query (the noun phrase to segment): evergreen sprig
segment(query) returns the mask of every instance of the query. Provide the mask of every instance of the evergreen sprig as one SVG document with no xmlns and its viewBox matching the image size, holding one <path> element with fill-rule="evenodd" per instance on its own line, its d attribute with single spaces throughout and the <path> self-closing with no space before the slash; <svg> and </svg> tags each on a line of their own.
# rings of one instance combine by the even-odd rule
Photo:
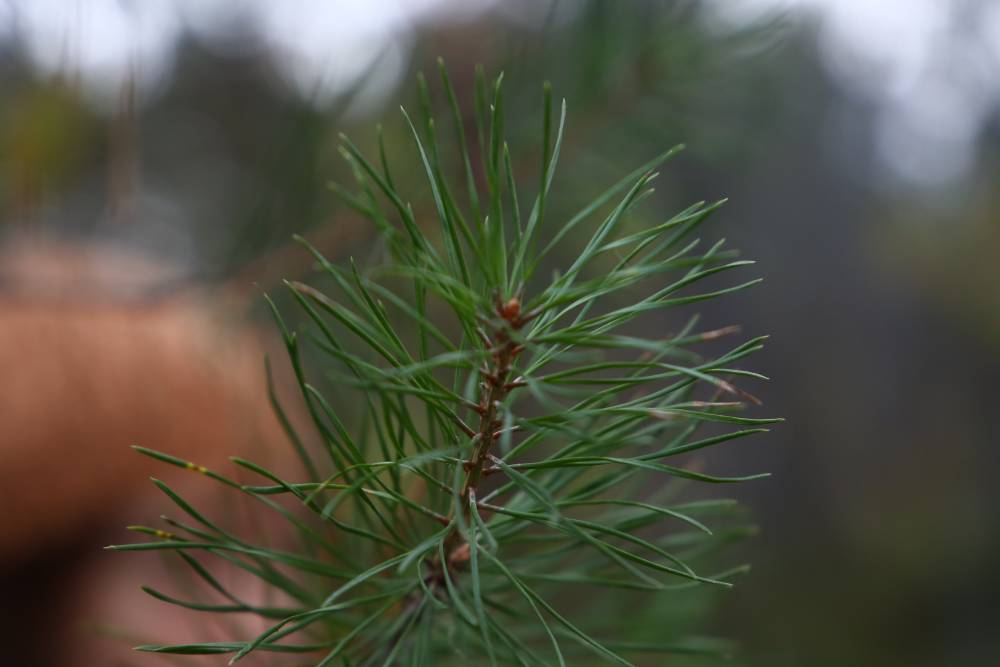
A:
<svg viewBox="0 0 1000 667">
<path fill-rule="evenodd" d="M 291 481 L 249 460 L 232 461 L 261 480 L 252 486 L 163 453 L 137 447 L 141 453 L 203 474 L 251 500 L 297 535 L 282 549 L 253 542 L 201 513 L 161 481 L 156 483 L 187 517 L 164 530 L 132 526 L 155 539 L 111 549 L 175 551 L 218 601 L 185 601 L 147 587 L 144 591 L 165 602 L 201 612 L 255 614 L 270 625 L 256 636 L 231 641 L 137 648 L 160 653 L 230 653 L 234 663 L 252 652 L 306 652 L 317 665 L 580 664 L 591 658 L 627 665 L 649 653 L 712 654 L 728 650 L 717 641 L 688 639 L 680 589 L 727 586 L 740 568 L 704 571 L 714 549 L 746 531 L 741 524 L 714 533 L 706 523 L 732 506 L 731 500 L 678 500 L 686 482 L 729 483 L 758 477 L 721 477 L 701 471 L 686 454 L 760 432 L 776 420 L 742 417 L 738 411 L 751 396 L 733 382 L 764 378 L 737 365 L 764 345 L 755 337 L 713 356 L 703 350 L 738 328 L 699 331 L 695 316 L 673 334 L 643 337 L 635 321 L 643 315 L 737 292 L 758 281 L 696 291 L 702 279 L 746 266 L 718 243 L 702 251 L 691 233 L 723 203 L 693 205 L 661 223 L 626 231 L 626 221 L 649 195 L 659 167 L 683 147 L 665 151 L 606 189 L 573 216 L 555 221 L 546 212 L 566 125 L 566 103 L 555 114 L 550 86 L 544 86 L 538 188 L 530 208 L 523 209 L 504 129 L 502 75 L 489 84 L 481 68 L 475 78 L 475 127 L 467 128 L 443 63 L 439 71 L 457 147 L 457 167 L 441 158 L 428 84 L 420 76 L 418 116 L 402 113 L 427 183 L 437 226 L 428 226 L 395 183 L 380 129 L 374 162 L 344 136 L 341 150 L 356 187 L 333 186 L 347 204 L 378 226 L 386 259 L 363 267 L 333 264 L 308 245 L 330 288 L 289 281 L 286 286 L 311 324 L 304 336 L 291 330 L 271 301 L 306 409 L 323 447 L 307 446 L 271 389 L 272 402 L 304 469 L 305 481 Z M 221 584 L 210 567 L 237 567 L 277 592 L 274 605 L 258 606 Z M 535 274 L 573 234 L 587 239 L 575 257 L 547 280 Z M 337 402 L 327 400 L 317 383 L 325 378 L 339 387 Z M 674 615 L 681 619 L 676 629 L 661 626 Z"/>
</svg>

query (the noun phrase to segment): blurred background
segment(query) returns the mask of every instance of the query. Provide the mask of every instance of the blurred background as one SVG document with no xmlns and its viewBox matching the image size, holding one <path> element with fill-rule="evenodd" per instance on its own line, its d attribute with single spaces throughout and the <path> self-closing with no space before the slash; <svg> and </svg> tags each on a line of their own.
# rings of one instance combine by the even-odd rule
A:
<svg viewBox="0 0 1000 667">
<path fill-rule="evenodd" d="M 339 131 L 372 151 L 377 123 L 414 194 L 421 182 L 397 105 L 415 103 L 414 75 L 443 55 L 460 95 L 469 102 L 474 64 L 505 73 L 512 152 L 528 188 L 534 188 L 542 78 L 570 105 L 555 210 L 570 210 L 665 147 L 684 141 L 689 149 L 663 170 L 649 215 L 656 220 L 699 199 L 731 198 L 703 231 L 757 260 L 763 286 L 703 309 L 706 328 L 741 322 L 747 335 L 772 334 L 769 346 L 752 364 L 775 379 L 753 391 L 788 422 L 768 436 L 715 457 L 721 471 L 773 471 L 774 477 L 733 491 L 753 508 L 761 533 L 738 549 L 755 570 L 720 601 L 711 629 L 741 643 L 733 664 L 772 667 L 819 665 L 1000 665 L 1000 486 L 995 482 L 1000 453 L 1000 3 L 984 0 L 447 1 L 0 0 L 0 504 L 0 637 L 19 665 L 154 664 L 122 651 L 100 659 L 80 633 L 118 615 L 144 618 L 133 604 L 144 574 L 98 547 L 122 539 L 121 527 L 163 510 L 145 476 L 167 474 L 127 450 L 138 443 L 208 463 L 279 440 L 265 391 L 263 354 L 284 363 L 259 295 L 309 271 L 310 261 L 289 239 L 301 232 L 332 258 L 362 253 L 372 232 L 328 190 L 329 179 L 349 177 L 336 154 Z M 105 629 L 101 635 L 116 646 L 135 642 Z M 430 202 L 415 193 L 416 210 L 429 210 Z"/>
</svg>

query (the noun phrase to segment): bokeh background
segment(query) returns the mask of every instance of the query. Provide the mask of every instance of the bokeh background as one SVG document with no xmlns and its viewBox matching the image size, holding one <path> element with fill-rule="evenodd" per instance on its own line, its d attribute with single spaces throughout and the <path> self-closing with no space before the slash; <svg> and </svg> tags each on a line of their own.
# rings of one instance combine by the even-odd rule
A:
<svg viewBox="0 0 1000 667">
<path fill-rule="evenodd" d="M 144 477 L 154 471 L 127 449 L 136 442 L 210 462 L 274 440 L 261 360 L 275 345 L 259 295 L 309 271 L 309 260 L 289 239 L 303 233 L 332 258 L 361 254 L 372 231 L 328 190 L 328 180 L 345 176 L 336 149 L 341 130 L 369 149 L 379 122 L 394 155 L 411 151 L 397 105 L 415 103 L 414 74 L 444 56 L 460 94 L 469 93 L 475 63 L 506 74 L 511 147 L 527 183 L 533 183 L 542 78 L 569 102 L 569 124 L 556 189 L 567 209 L 671 144 L 689 146 L 658 180 L 655 216 L 703 199 L 731 198 L 705 231 L 755 259 L 764 286 L 705 308 L 705 322 L 773 335 L 755 366 L 775 379 L 754 391 L 788 421 L 766 438 L 728 451 L 719 464 L 728 471 L 772 471 L 774 477 L 733 491 L 753 508 L 761 532 L 739 548 L 754 572 L 720 600 L 711 628 L 742 645 L 732 664 L 774 667 L 809 665 L 1000 665 L 1000 407 L 1000 4 L 986 0 L 462 1 L 5 0 L 0 2 L 0 508 L 0 636 L 17 664 L 148 664 L 135 657 L 96 658 L 61 629 L 85 621 L 97 632 L 106 611 L 129 614 L 141 575 L 98 551 L 101 544 L 122 540 L 120 527 L 159 512 Z M 418 193 L 420 174 L 402 171 Z"/>
</svg>

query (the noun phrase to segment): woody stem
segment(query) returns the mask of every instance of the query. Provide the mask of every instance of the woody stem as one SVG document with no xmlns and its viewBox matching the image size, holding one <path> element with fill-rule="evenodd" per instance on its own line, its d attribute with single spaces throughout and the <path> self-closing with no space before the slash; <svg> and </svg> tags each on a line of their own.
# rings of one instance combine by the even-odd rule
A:
<svg viewBox="0 0 1000 667">
<path fill-rule="evenodd" d="M 483 472 L 488 460 L 494 436 L 500 425 L 498 418 L 498 408 L 513 387 L 508 385 L 507 381 L 518 346 L 511 340 L 507 330 L 500 329 L 494 336 L 494 352 L 492 366 L 481 371 L 483 378 L 479 408 L 480 419 L 477 431 L 472 440 L 474 445 L 472 456 L 466 463 L 466 473 L 460 493 L 461 510 L 464 517 L 468 518 L 470 497 L 478 487 L 483 476 Z M 460 537 L 457 526 L 446 540 L 445 544 L 448 551 L 457 546 Z"/>
</svg>

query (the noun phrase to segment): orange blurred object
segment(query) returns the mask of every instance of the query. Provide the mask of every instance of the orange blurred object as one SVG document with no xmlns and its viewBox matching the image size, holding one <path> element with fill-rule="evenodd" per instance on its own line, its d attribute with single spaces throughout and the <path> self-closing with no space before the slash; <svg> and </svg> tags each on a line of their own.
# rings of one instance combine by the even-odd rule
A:
<svg viewBox="0 0 1000 667">
<path fill-rule="evenodd" d="M 263 367 L 264 343 L 217 299 L 192 289 L 163 290 L 180 278 L 172 268 L 126 252 L 37 241 L 9 244 L 0 259 L 0 507 L 5 509 L 0 536 L 0 580 L 5 597 L 0 625 L 6 645 L 22 648 L 4 654 L 19 664 L 106 664 L 80 654 L 78 643 L 71 661 L 58 654 L 60 629 L 76 625 L 80 609 L 98 610 L 103 606 L 86 584 L 88 568 L 102 569 L 105 584 L 112 559 L 120 566 L 125 555 L 100 552 L 102 543 L 129 541 L 124 524 L 151 520 L 171 505 L 147 480 L 151 473 L 195 495 L 213 492 L 213 485 L 197 475 L 156 462 L 129 450 L 136 443 L 211 467 L 236 453 L 261 460 L 270 446 L 284 442 L 268 402 Z M 120 585 L 137 597 L 141 577 Z M 35 652 L 40 645 L 53 649 L 47 656 Z"/>
</svg>

